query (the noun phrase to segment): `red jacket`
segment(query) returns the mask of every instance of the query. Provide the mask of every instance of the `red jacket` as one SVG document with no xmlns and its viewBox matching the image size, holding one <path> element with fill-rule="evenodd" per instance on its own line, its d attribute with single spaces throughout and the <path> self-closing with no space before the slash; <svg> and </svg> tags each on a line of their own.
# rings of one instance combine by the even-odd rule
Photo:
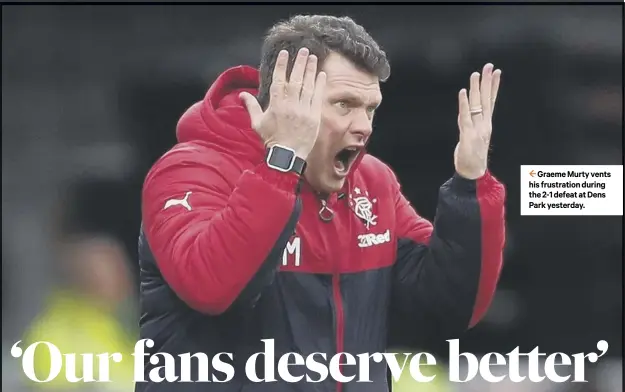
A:
<svg viewBox="0 0 625 392">
<path fill-rule="evenodd" d="M 243 366 L 235 358 L 264 349 L 259 339 L 275 338 L 277 352 L 298 351 L 304 356 L 315 351 L 352 353 L 386 351 L 396 321 L 413 329 L 426 339 L 442 339 L 457 335 L 478 323 L 490 305 L 501 270 L 504 241 L 504 188 L 489 172 L 477 180 L 466 180 L 455 174 L 440 188 L 436 218 L 433 224 L 418 215 L 403 195 L 393 171 L 381 161 L 367 154 L 353 167 L 343 190 L 327 199 L 327 206 L 335 213 L 330 223 L 320 220 L 321 201 L 305 183 L 300 187 L 297 176 L 274 171 L 265 165 L 263 143 L 250 126 L 250 118 L 237 95 L 244 90 L 256 95 L 259 77 L 255 69 L 243 66 L 226 70 L 209 89 L 203 101 L 196 103 L 181 118 L 176 131 L 179 143 L 154 164 L 145 181 L 142 198 L 143 225 L 140 246 L 142 273 L 142 337 L 156 340 L 154 351 L 179 352 L 186 350 L 235 353 L 234 367 Z M 378 390 L 386 381 L 382 367 L 372 364 L 372 383 L 354 385 L 352 391 Z M 235 379 L 243 386 L 246 372 L 237 369 Z M 323 385 L 334 391 L 334 385 L 328 377 L 327 384 L 312 384 L 316 389 Z M 189 328 L 188 333 L 180 334 L 178 328 Z M 154 383 L 149 390 L 165 387 Z"/>
</svg>

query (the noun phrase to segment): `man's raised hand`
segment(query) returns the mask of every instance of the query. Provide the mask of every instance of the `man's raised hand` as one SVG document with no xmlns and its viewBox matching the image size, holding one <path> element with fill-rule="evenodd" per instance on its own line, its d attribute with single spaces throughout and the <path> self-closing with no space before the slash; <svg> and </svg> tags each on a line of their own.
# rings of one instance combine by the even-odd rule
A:
<svg viewBox="0 0 625 392">
<path fill-rule="evenodd" d="M 299 51 L 289 78 L 287 78 L 288 53 L 285 49 L 279 53 L 274 70 L 272 82 L 270 89 L 270 101 L 267 109 L 263 112 L 257 100 L 249 93 L 241 93 L 240 97 L 243 101 L 250 115 L 252 128 L 259 134 L 267 147 L 277 144 L 293 149 L 300 158 L 306 159 L 315 144 L 319 131 L 323 95 L 326 82 L 326 74 L 322 72 L 317 73 L 318 58 L 314 55 L 309 55 L 308 48 L 303 48 Z"/>
<path fill-rule="evenodd" d="M 499 88 L 501 71 L 495 70 L 492 64 L 486 64 L 483 69 L 480 82 L 480 73 L 474 72 L 470 78 L 470 88 L 468 96 L 466 89 L 460 90 L 458 98 L 459 106 L 458 126 L 460 132 L 459 141 L 454 154 L 454 161 L 456 172 L 466 179 L 476 179 L 484 175 L 487 169 L 489 148 L 492 131 L 492 117 Z"/>
</svg>

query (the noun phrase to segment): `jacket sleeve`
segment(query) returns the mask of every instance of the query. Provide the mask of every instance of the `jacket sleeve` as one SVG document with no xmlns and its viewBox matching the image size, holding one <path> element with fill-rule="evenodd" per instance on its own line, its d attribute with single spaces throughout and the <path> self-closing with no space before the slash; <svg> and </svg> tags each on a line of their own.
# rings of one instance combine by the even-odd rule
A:
<svg viewBox="0 0 625 392">
<path fill-rule="evenodd" d="M 179 297 L 195 310 L 209 314 L 221 314 L 234 304 L 253 302 L 257 300 L 263 287 L 271 283 L 279 266 L 283 249 L 295 228 L 301 208 L 298 192 L 299 176 L 272 170 L 263 163 L 252 170 L 240 173 L 238 179 L 227 178 L 225 168 L 208 161 L 205 151 L 196 151 L 195 147 L 178 147 L 167 154 L 148 172 L 142 194 L 142 215 L 144 232 L 157 265 L 166 282 Z M 186 196 L 187 206 L 171 200 L 183 200 Z"/>
<path fill-rule="evenodd" d="M 447 339 L 475 326 L 485 314 L 493 298 L 502 267 L 502 259 L 505 240 L 505 187 L 488 172 L 477 180 L 468 180 L 456 174 L 439 188 L 437 208 L 433 224 L 418 215 L 402 193 L 397 182 L 394 190 L 396 207 L 398 248 L 394 271 L 392 306 L 395 318 L 404 329 L 416 331 L 425 336 Z"/>
</svg>

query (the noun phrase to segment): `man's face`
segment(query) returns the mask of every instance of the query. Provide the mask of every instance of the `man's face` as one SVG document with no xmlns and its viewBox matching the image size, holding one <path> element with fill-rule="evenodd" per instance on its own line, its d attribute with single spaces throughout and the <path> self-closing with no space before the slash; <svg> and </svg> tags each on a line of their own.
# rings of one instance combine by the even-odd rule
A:
<svg viewBox="0 0 625 392">
<path fill-rule="evenodd" d="M 379 105 L 382 98 L 378 78 L 357 68 L 347 58 L 332 52 L 325 60 L 321 70 L 327 73 L 327 81 L 323 103 L 320 129 L 318 138 L 313 149 L 309 155 L 305 175 L 308 182 L 319 192 L 330 194 L 340 190 L 354 162 L 363 149 L 372 132 L 372 124 L 374 112 Z"/>
</svg>

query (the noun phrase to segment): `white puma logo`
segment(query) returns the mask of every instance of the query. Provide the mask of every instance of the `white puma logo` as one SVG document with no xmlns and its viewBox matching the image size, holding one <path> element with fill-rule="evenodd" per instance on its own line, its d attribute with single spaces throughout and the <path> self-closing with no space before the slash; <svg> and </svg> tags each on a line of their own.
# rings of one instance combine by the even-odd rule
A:
<svg viewBox="0 0 625 392">
<path fill-rule="evenodd" d="M 188 201 L 188 199 L 192 192 L 191 191 L 187 192 L 183 199 L 171 199 L 167 201 L 163 209 L 166 209 L 172 206 L 180 205 L 186 208 L 187 210 L 191 211 L 191 207 Z"/>
</svg>

